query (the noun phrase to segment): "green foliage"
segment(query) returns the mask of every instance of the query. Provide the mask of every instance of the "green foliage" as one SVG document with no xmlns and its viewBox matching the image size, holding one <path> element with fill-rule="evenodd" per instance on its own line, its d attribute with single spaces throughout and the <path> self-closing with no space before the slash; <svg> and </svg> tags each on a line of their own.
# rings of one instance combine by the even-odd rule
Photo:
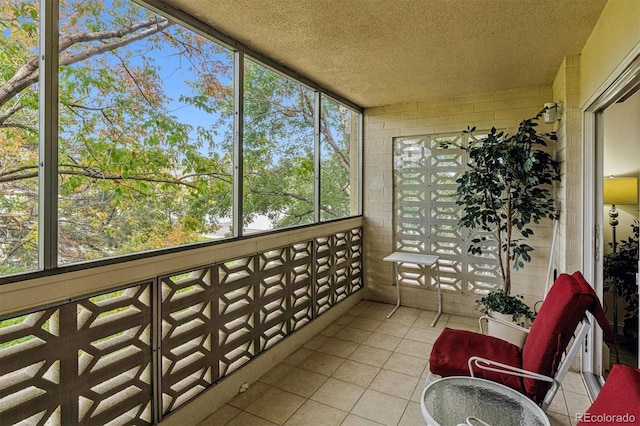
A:
<svg viewBox="0 0 640 426">
<path fill-rule="evenodd" d="M 467 171 L 457 180 L 456 203 L 464 209 L 458 226 L 478 231 L 478 237 L 474 237 L 467 251 L 476 255 L 496 248 L 503 281 L 503 289 L 508 295 L 511 285 L 510 268 L 519 269 L 531 260 L 532 247 L 524 241 L 534 233 L 530 223 L 538 223 L 545 218 L 553 219 L 556 215 L 551 190 L 551 182 L 560 180 L 559 165 L 546 150 L 548 139 L 555 140 L 555 134 L 538 134 L 535 127 L 542 112 L 535 117 L 523 120 L 514 136 L 492 128 L 485 139 L 474 138 L 472 142 L 466 149 L 470 160 Z M 464 133 L 474 134 L 476 128 L 470 128 Z"/>
<path fill-rule="evenodd" d="M 489 314 L 493 312 L 510 315 L 512 315 L 512 322 L 525 326 L 522 317 L 532 321 L 535 319 L 535 314 L 523 301 L 523 296 L 519 295 L 509 295 L 500 289 L 491 292 L 476 301 L 476 309 L 477 309 L 484 314 Z"/>
<path fill-rule="evenodd" d="M 604 291 L 611 291 L 612 287 L 617 292 L 618 296 L 623 298 L 625 302 L 625 318 L 637 318 L 639 309 L 638 306 L 638 288 L 636 280 L 636 274 L 638 270 L 639 233 L 640 229 L 637 219 L 631 226 L 633 231 L 631 236 L 619 243 L 616 252 L 612 252 L 605 255 L 603 264 L 604 286 Z"/>
<path fill-rule="evenodd" d="M 58 118 L 59 256 L 61 264 L 203 241 L 233 215 L 233 52 L 127 0 L 70 0 L 60 3 L 59 113 Z M 275 228 L 313 222 L 314 195 L 314 92 L 252 61 L 245 62 L 244 184 L 244 220 L 246 224 L 259 215 L 267 216 Z M 0 227 L 0 275 L 37 268 L 37 219 L 39 119 L 38 70 L 26 72 L 30 63 L 38 63 L 38 9 L 35 1 L 3 0 L 0 40 Z M 342 118 L 346 109 L 336 103 L 324 107 L 323 139 L 334 143 L 323 151 L 323 198 L 328 218 L 344 216 L 349 210 L 349 165 L 341 161 L 350 148 L 348 125 Z"/>
</svg>

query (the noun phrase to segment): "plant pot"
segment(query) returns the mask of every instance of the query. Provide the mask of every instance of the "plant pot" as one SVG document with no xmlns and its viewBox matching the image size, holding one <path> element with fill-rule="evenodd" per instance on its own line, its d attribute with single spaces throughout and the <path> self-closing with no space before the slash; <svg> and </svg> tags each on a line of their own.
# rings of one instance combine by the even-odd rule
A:
<svg viewBox="0 0 640 426">
<path fill-rule="evenodd" d="M 487 330 L 487 334 L 491 336 L 496 337 L 509 342 L 519 347 L 522 347 L 527 336 L 526 332 L 501 324 L 495 321 L 488 321 Z M 513 323 L 512 319 L 512 315 L 493 312 L 488 315 L 490 316 L 506 322 Z"/>
</svg>

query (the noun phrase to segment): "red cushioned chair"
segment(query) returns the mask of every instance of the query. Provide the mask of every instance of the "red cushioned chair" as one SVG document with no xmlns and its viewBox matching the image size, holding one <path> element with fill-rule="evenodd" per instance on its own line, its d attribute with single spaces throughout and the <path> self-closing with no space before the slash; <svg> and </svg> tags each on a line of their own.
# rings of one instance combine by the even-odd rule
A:
<svg viewBox="0 0 640 426">
<path fill-rule="evenodd" d="M 626 365 L 615 364 L 612 369 L 605 383 L 593 404 L 589 407 L 585 413 L 576 413 L 576 417 L 578 421 L 577 426 L 596 425 L 629 424 L 640 424 L 640 369 L 635 369 Z"/>
<path fill-rule="evenodd" d="M 546 411 L 569 368 L 571 361 L 578 351 L 591 325 L 589 318 L 585 315 L 587 311 L 593 313 L 608 338 L 613 338 L 613 332 L 607 321 L 598 297 L 580 273 L 576 271 L 573 275 L 561 274 L 549 291 L 532 325 L 522 348 L 498 338 L 468 331 L 445 328 L 434 344 L 430 357 L 430 372 L 441 377 L 462 375 L 479 377 L 504 384 L 528 396 Z"/>
</svg>

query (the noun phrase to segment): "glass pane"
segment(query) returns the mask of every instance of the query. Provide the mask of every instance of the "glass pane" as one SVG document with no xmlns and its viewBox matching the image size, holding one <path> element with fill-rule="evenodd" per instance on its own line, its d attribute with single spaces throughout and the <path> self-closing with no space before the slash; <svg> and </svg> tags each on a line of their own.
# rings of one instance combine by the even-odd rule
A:
<svg viewBox="0 0 640 426">
<path fill-rule="evenodd" d="M 0 23 L 2 30 L 0 37 L 0 275 L 29 271 L 38 269 L 38 156 L 39 124 L 38 75 L 39 15 L 38 6 L 35 1 L 14 0 L 0 0 Z"/>
<path fill-rule="evenodd" d="M 322 221 L 330 220 L 358 214 L 358 150 L 359 114 L 339 103 L 327 97 L 322 97 L 321 136 L 321 197 L 320 216 Z"/>
<path fill-rule="evenodd" d="M 232 185 L 232 149 L 223 136 L 231 131 L 232 122 L 224 112 L 232 107 L 233 56 L 230 51 L 179 25 L 126 0 L 97 1 L 75 0 L 61 3 L 60 9 L 59 130 L 59 256 L 61 264 L 173 246 L 224 237 L 228 231 L 223 221 L 231 215 Z"/>
<path fill-rule="evenodd" d="M 313 222 L 314 204 L 314 139 L 313 130 L 314 92 L 248 59 L 245 64 L 244 120 L 244 192 L 243 207 L 245 234 L 305 224 Z"/>
</svg>

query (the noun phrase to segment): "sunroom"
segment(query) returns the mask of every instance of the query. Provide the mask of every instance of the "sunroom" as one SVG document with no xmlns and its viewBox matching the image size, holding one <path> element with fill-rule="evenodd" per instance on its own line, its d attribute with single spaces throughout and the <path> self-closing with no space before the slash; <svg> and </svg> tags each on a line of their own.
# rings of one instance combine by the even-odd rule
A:
<svg viewBox="0 0 640 426">
<path fill-rule="evenodd" d="M 548 106 L 556 116 L 539 118 L 539 131 L 557 134 L 548 150 L 560 164 L 560 181 L 552 186 L 559 218 L 534 225 L 532 261 L 514 273 L 512 290 L 533 307 L 544 299 L 546 283 L 559 274 L 580 271 L 607 307 L 607 319 L 619 337 L 620 362 L 638 369 L 638 296 L 613 290 L 604 269 L 607 257 L 635 243 L 637 272 L 638 176 L 640 172 L 640 2 L 633 0 L 519 0 L 277 1 L 149 0 L 67 1 L 3 0 L 0 96 L 0 424 L 216 424 L 397 425 L 425 424 L 420 403 L 433 344 L 445 328 L 478 330 L 477 299 L 499 285 L 499 270 L 491 258 L 468 254 L 468 235 L 456 225 L 455 178 L 466 169 L 467 126 L 486 132 L 493 127 L 510 132 Z M 599 327 L 591 328 L 546 415 L 551 424 L 574 424 L 597 396 L 614 362 Z M 384 261 L 394 251 L 438 256 L 433 270 L 405 262 Z M 610 177 L 636 179 L 630 199 L 615 201 L 607 190 Z M 418 169 L 407 170 L 405 159 L 418 151 L 429 159 Z"/>
</svg>

